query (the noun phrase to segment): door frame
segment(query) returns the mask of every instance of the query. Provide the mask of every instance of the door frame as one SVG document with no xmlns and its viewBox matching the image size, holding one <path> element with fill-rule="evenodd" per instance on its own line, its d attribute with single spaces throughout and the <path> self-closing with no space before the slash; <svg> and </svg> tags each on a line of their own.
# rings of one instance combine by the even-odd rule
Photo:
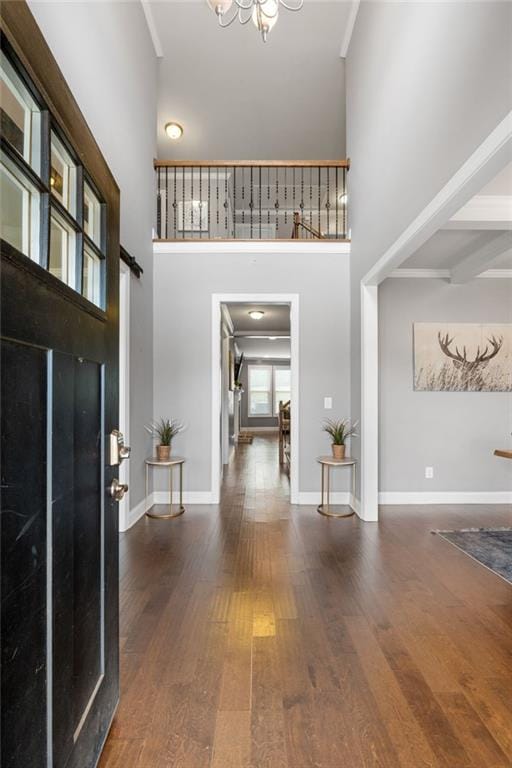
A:
<svg viewBox="0 0 512 768">
<path fill-rule="evenodd" d="M 232 303 L 249 303 L 260 304 L 285 303 L 290 305 L 291 351 L 291 436 L 290 489 L 290 503 L 298 504 L 299 488 L 299 461 L 300 457 L 299 438 L 300 431 L 299 426 L 299 330 L 300 324 L 299 293 L 254 293 L 212 293 L 211 338 L 211 491 L 213 504 L 219 504 L 222 474 L 221 432 L 222 404 L 221 375 L 221 305 Z"/>
<path fill-rule="evenodd" d="M 120 260 L 119 305 L 119 429 L 123 433 L 125 445 L 130 445 L 130 305 L 131 270 L 124 262 Z M 128 490 L 119 505 L 119 532 L 125 532 L 130 526 L 130 461 L 123 461 L 119 467 L 119 481 L 128 485 Z"/>
</svg>

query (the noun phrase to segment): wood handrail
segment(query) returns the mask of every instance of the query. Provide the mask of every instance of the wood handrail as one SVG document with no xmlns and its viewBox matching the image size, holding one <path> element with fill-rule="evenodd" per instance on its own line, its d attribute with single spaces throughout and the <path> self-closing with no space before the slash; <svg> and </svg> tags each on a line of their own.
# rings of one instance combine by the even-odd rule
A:
<svg viewBox="0 0 512 768">
<path fill-rule="evenodd" d="M 234 161 L 217 161 L 195 160 L 162 160 L 154 159 L 154 169 L 170 167 L 196 168 L 245 167 L 287 167 L 306 168 L 313 167 L 322 168 L 329 167 L 350 169 L 350 159 L 330 160 L 313 160 L 291 161 L 262 161 L 256 160 Z"/>
<path fill-rule="evenodd" d="M 301 227 L 312 234 L 316 239 L 325 239 L 321 232 L 312 227 L 305 222 L 300 219 L 300 213 L 296 212 L 294 214 L 294 223 L 292 235 L 292 239 L 299 239 L 299 227 Z"/>
</svg>

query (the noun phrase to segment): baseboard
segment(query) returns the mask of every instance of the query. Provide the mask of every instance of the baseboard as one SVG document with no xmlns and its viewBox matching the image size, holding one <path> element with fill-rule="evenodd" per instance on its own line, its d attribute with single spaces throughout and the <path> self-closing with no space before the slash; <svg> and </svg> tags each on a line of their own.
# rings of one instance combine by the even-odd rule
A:
<svg viewBox="0 0 512 768">
<path fill-rule="evenodd" d="M 215 503 L 214 494 L 210 491 L 197 492 L 191 491 L 183 491 L 183 505 L 207 505 Z M 153 499 L 152 504 L 169 504 L 169 499 L 170 495 L 168 491 L 155 491 L 152 495 Z M 179 491 L 173 491 L 173 503 L 179 503 Z"/>
<path fill-rule="evenodd" d="M 350 507 L 354 510 L 358 517 L 361 517 L 361 510 L 360 501 L 354 494 L 350 493 L 350 498 L 349 503 Z"/>
<path fill-rule="evenodd" d="M 441 504 L 507 504 L 512 503 L 512 491 L 493 491 L 471 492 L 445 491 L 437 492 L 379 492 L 379 504 L 384 505 L 418 505 Z"/>
<path fill-rule="evenodd" d="M 248 433 L 271 432 L 278 433 L 278 426 L 268 426 L 266 427 L 253 427 L 255 428 L 247 427 L 242 427 L 240 431 L 242 433 Z"/>
<path fill-rule="evenodd" d="M 129 510 L 126 528 L 124 530 L 128 530 L 145 514 L 146 508 L 146 499 L 142 499 L 136 506 Z M 149 494 L 147 501 L 148 509 L 153 503 L 153 494 Z"/>
</svg>

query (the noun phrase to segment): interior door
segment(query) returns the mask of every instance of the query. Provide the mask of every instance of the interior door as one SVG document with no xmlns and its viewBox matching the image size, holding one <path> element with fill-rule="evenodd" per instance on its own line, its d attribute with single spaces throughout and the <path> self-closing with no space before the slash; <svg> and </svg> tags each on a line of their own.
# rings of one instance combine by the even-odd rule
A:
<svg viewBox="0 0 512 768">
<path fill-rule="evenodd" d="M 12 176 L 27 174 L 39 202 L 38 263 L 25 252 L 8 226 L 1 250 L 1 530 L 2 722 L 1 765 L 5 768 L 92 768 L 97 762 L 118 701 L 118 504 L 110 491 L 120 467 L 111 464 L 109 435 L 118 425 L 119 197 L 117 187 L 28 10 L 21 2 L 2 5 L 2 29 L 12 64 L 36 90 L 37 130 L 41 132 L 41 162 L 32 177 L 9 140 L 2 140 L 3 160 Z M 76 206 L 67 211 L 52 187 L 63 182 L 54 168 L 52 131 L 56 131 L 75 162 Z M 73 229 L 73 262 L 77 277 L 66 281 L 64 267 L 55 268 L 54 219 Z M 90 221 L 102 210 L 101 240 L 97 240 Z M 96 212 L 85 203 L 86 194 L 92 195 Z M 16 216 L 6 203 L 7 216 Z"/>
</svg>

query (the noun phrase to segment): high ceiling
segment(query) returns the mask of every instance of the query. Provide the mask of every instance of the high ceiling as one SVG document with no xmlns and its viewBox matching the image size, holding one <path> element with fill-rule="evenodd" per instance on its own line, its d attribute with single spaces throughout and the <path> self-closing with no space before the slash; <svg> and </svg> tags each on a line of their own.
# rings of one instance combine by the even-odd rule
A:
<svg viewBox="0 0 512 768">
<path fill-rule="evenodd" d="M 278 20 L 265 45 L 251 22 L 243 27 L 237 22 L 227 29 L 219 29 L 215 15 L 204 0 L 179 2 L 151 2 L 150 7 L 164 55 L 160 61 L 158 119 L 158 154 L 160 159 L 247 160 L 337 159 L 345 156 L 345 62 L 340 56 L 340 49 L 349 21 L 352 2 L 314 2 L 307 0 L 298 14 L 281 9 Z M 184 126 L 184 136 L 177 142 L 173 142 L 165 136 L 164 127 L 168 121 L 177 121 Z"/>
</svg>

